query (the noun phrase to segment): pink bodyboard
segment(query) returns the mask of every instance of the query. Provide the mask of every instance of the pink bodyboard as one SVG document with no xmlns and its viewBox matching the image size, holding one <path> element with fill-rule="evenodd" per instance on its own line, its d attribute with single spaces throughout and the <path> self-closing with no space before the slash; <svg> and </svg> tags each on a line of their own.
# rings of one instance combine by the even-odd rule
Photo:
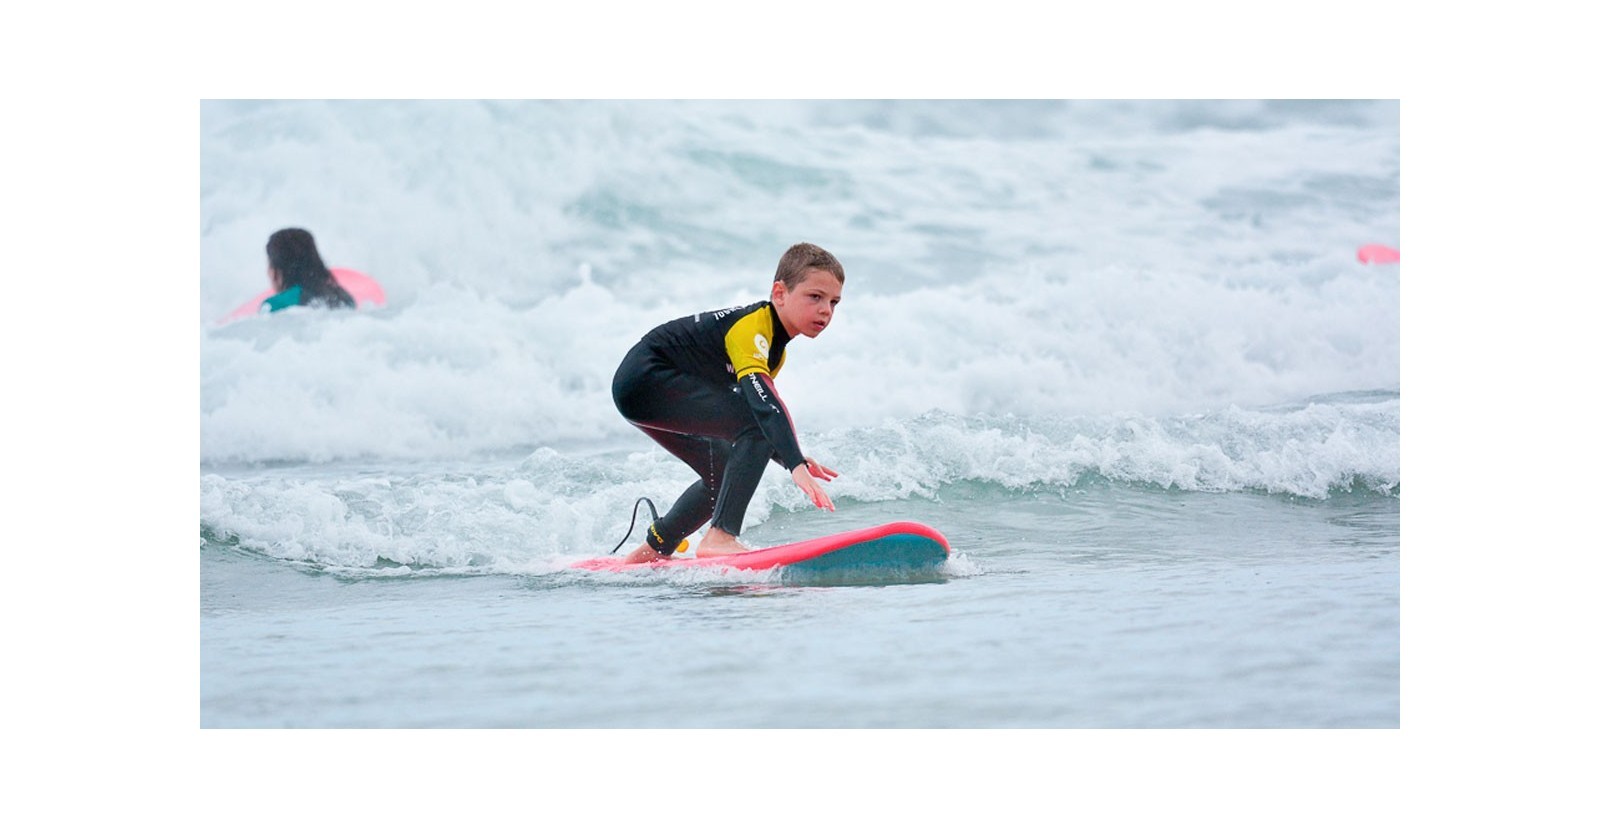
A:
<svg viewBox="0 0 1600 828">
<path fill-rule="evenodd" d="M 329 268 L 336 282 L 348 292 L 356 302 L 358 309 L 383 307 L 386 302 L 386 296 L 380 284 L 372 278 L 360 272 L 344 268 Z M 217 324 L 225 324 L 244 318 L 258 315 L 263 302 L 276 292 L 270 289 L 259 294 L 249 301 L 241 305 L 219 320 Z"/>
<path fill-rule="evenodd" d="M 1358 249 L 1358 260 L 1367 264 L 1390 264 L 1399 262 L 1400 254 L 1397 249 L 1379 244 L 1368 244 Z"/>
</svg>

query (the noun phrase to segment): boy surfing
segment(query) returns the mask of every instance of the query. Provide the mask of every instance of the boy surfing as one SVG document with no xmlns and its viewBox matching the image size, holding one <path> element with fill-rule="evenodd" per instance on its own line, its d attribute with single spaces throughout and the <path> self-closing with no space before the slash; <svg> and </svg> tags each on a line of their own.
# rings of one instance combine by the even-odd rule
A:
<svg viewBox="0 0 1600 828">
<path fill-rule="evenodd" d="M 819 482 L 833 480 L 837 473 L 802 454 L 793 424 L 773 381 L 785 361 L 787 347 L 797 336 L 816 337 L 828 326 L 841 296 L 845 270 L 834 256 L 815 244 L 801 243 L 788 248 L 779 261 L 768 301 L 675 319 L 650 330 L 624 357 L 613 380 L 613 397 L 620 414 L 699 475 L 666 513 L 648 526 L 645 542 L 628 554 L 626 563 L 641 563 L 671 555 L 688 535 L 711 523 L 695 552 L 698 558 L 749 551 L 738 540 L 746 510 L 768 461 L 780 463 L 817 508 L 835 508 Z"/>
</svg>

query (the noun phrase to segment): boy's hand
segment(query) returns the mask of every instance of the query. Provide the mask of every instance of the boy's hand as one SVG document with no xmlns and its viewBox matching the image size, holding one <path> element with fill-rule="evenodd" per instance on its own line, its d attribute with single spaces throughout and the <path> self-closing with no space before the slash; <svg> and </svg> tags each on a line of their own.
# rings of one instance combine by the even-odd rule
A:
<svg viewBox="0 0 1600 828">
<path fill-rule="evenodd" d="M 837 472 L 822 465 L 810 457 L 805 457 L 807 470 L 813 477 L 822 481 L 830 481 L 838 477 Z"/>
<path fill-rule="evenodd" d="M 793 480 L 818 508 L 834 511 L 834 506 L 831 500 L 820 484 L 806 468 L 815 464 L 819 470 L 825 471 L 830 475 L 829 480 L 833 476 L 832 472 L 808 460 L 807 465 L 797 466 L 790 472 Z"/>
</svg>

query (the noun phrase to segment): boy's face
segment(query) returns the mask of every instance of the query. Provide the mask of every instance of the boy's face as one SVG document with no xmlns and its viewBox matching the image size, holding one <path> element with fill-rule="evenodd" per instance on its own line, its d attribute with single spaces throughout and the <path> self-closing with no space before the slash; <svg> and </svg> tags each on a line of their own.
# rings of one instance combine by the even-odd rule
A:
<svg viewBox="0 0 1600 828">
<path fill-rule="evenodd" d="M 788 290 L 781 280 L 773 283 L 771 299 L 781 321 L 791 337 L 803 334 L 815 338 L 829 324 L 835 307 L 841 299 L 842 282 L 831 273 L 818 269 L 812 269 L 805 272 L 803 279 L 793 290 Z"/>
</svg>

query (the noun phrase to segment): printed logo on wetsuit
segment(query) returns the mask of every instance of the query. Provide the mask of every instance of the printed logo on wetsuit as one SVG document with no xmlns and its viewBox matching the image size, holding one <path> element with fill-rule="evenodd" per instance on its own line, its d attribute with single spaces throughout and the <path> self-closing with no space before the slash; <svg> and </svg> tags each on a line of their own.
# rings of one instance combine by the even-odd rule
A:
<svg viewBox="0 0 1600 828">
<path fill-rule="evenodd" d="M 770 344 L 768 340 L 763 334 L 757 333 L 754 337 L 754 347 L 757 355 L 764 360 L 768 359 Z"/>
</svg>

